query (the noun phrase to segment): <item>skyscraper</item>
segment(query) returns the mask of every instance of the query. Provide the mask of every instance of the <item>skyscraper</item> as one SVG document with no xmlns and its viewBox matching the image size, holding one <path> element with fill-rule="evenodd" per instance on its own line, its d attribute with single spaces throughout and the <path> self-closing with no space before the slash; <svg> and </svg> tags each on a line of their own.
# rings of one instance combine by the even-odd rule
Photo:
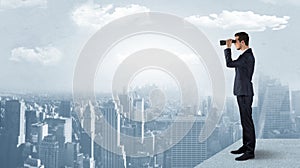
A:
<svg viewBox="0 0 300 168">
<path fill-rule="evenodd" d="M 300 132 L 300 116 L 297 116 L 295 119 L 296 126 L 296 130 L 299 134 Z"/>
<path fill-rule="evenodd" d="M 227 116 L 232 121 L 240 121 L 238 108 L 237 105 L 235 98 L 236 97 L 226 97 L 226 102 L 224 110 L 223 116 Z"/>
<path fill-rule="evenodd" d="M 289 87 L 281 85 L 279 81 L 267 77 L 260 79 L 259 86 L 258 109 L 260 110 L 260 114 L 258 124 L 258 133 L 257 137 L 262 138 L 275 138 L 282 137 L 282 133 L 283 134 L 292 128 L 291 113 L 290 104 Z"/>
<path fill-rule="evenodd" d="M 65 147 L 64 158 L 65 162 L 65 166 L 71 167 L 75 167 L 77 162 L 77 157 L 79 153 L 79 147 L 80 149 L 79 143 L 71 142 L 73 143 L 67 142 L 69 143 L 66 143 Z"/>
<path fill-rule="evenodd" d="M 84 116 L 83 121 L 83 126 L 84 130 L 83 130 L 81 139 L 81 143 L 83 147 L 84 154 L 87 154 L 88 156 L 84 161 L 84 167 L 88 167 L 86 166 L 87 164 L 89 168 L 93 168 L 95 167 L 94 154 L 94 147 L 95 129 L 95 112 L 94 107 L 91 101 L 90 100 L 85 108 L 85 110 L 83 116 Z"/>
<path fill-rule="evenodd" d="M 130 99 L 128 95 L 129 94 L 120 94 L 118 95 L 120 102 L 120 103 L 123 107 L 123 112 L 125 113 L 129 113 L 130 102 L 129 98 Z"/>
<path fill-rule="evenodd" d="M 65 145 L 63 144 L 67 142 L 72 142 L 72 119 L 70 118 L 46 118 L 44 122 L 48 124 L 48 130 L 49 134 L 51 134 L 55 135 L 58 141 L 61 148 Z"/>
<path fill-rule="evenodd" d="M 25 142 L 25 122 L 26 124 L 25 117 L 25 104 L 23 101 L 15 100 L 11 100 L 6 102 L 6 106 L 5 108 L 6 114 L 5 112 L 6 117 L 5 122 L 6 120 L 6 125 L 9 133 L 13 136 L 14 140 L 13 141 L 17 140 L 16 146 L 18 146 Z"/>
<path fill-rule="evenodd" d="M 70 101 L 61 101 L 59 108 L 59 115 L 63 117 L 70 118 L 71 116 L 71 106 Z"/>
<path fill-rule="evenodd" d="M 189 167 L 194 167 L 206 159 L 207 159 L 207 141 L 200 143 L 199 140 L 200 133 L 205 121 L 205 117 L 197 117 L 192 127 L 186 135 L 176 144 L 167 151 L 165 152 L 164 167 L 176 168 Z M 186 123 L 187 122 L 192 122 L 190 121 L 175 121 L 179 123 L 177 123 L 175 130 L 171 136 L 175 137 L 183 133 L 181 132 L 187 130 L 184 128 L 190 124 Z"/>
<path fill-rule="evenodd" d="M 113 151 L 117 151 L 121 149 L 118 145 L 117 131 L 115 133 L 117 134 L 112 135 L 111 132 L 107 132 L 111 129 L 108 127 L 112 127 L 113 129 L 118 130 L 118 119 L 117 104 L 115 101 L 109 100 L 108 102 L 104 102 L 101 106 L 100 109 L 103 115 L 104 119 L 105 121 L 106 119 L 107 124 L 102 124 L 102 129 L 103 135 L 109 135 L 103 137 L 103 143 L 106 143 L 106 146 Z M 110 151 L 103 148 L 101 148 L 101 161 L 103 165 L 103 167 L 119 167 L 123 166 L 122 156 L 116 154 Z"/>
<path fill-rule="evenodd" d="M 59 167 L 64 166 L 65 162 L 64 156 L 65 148 L 65 143 L 70 142 L 72 142 L 72 119 L 70 118 L 46 118 L 45 121 L 48 125 L 48 130 L 49 134 L 55 135 L 57 141 L 59 146 L 59 151 L 58 156 L 59 162 L 58 160 L 59 165 L 58 165 Z M 46 168 L 46 163 L 45 166 Z"/>
<path fill-rule="evenodd" d="M 0 155 L 0 160 L 1 166 L 6 167 L 16 167 L 20 164 L 18 159 L 17 159 L 20 153 L 19 154 L 18 147 L 23 143 L 25 143 L 25 104 L 23 101 L 15 100 L 8 100 L 10 101 L 6 101 L 5 108 L 5 131 L 3 135 L 1 135 L 1 139 L 0 141 L 1 143 L 0 148 L 1 146 Z"/>
<path fill-rule="evenodd" d="M 34 144 L 40 144 L 44 138 L 45 137 L 48 135 L 48 124 L 44 123 L 35 123 L 31 125 L 31 131 L 30 138 L 30 142 Z"/>
<path fill-rule="evenodd" d="M 141 135 L 142 143 L 144 139 L 144 131 L 145 133 L 144 129 L 145 119 L 146 121 L 145 117 L 144 106 L 144 99 L 142 98 L 140 99 L 136 99 L 135 102 L 134 115 L 134 119 L 137 121 L 141 122 L 141 126 L 140 124 L 141 129 L 141 133 L 140 133 Z M 138 124 L 137 126 L 139 126 Z"/>
<path fill-rule="evenodd" d="M 297 91 L 292 91 L 292 109 L 295 113 L 296 118 L 298 116 L 300 116 L 300 102 L 299 104 L 300 100 L 300 92 L 299 90 Z"/>
<path fill-rule="evenodd" d="M 31 136 L 30 138 L 31 130 L 31 125 L 38 122 L 38 114 L 36 110 L 27 110 L 25 111 L 26 125 L 26 132 L 25 136 L 26 142 L 30 140 Z"/>
<path fill-rule="evenodd" d="M 59 144 L 54 135 L 47 135 L 42 142 L 39 147 L 39 158 L 41 159 L 42 163 L 45 167 L 46 168 L 59 168 Z"/>
</svg>

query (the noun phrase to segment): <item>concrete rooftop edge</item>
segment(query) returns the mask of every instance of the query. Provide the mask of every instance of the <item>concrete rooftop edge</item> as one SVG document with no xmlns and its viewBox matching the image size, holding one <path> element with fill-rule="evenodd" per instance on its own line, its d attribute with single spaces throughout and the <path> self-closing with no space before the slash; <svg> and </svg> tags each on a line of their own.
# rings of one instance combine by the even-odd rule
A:
<svg viewBox="0 0 300 168">
<path fill-rule="evenodd" d="M 255 155 L 255 159 L 244 161 L 235 161 L 235 157 L 241 156 L 239 155 L 234 155 L 229 152 L 232 150 L 236 150 L 242 145 L 242 141 L 240 140 L 221 151 L 197 166 L 195 168 L 220 168 L 218 167 L 227 168 L 286 168 L 300 168 L 300 139 L 257 139 L 256 146 Z"/>
</svg>

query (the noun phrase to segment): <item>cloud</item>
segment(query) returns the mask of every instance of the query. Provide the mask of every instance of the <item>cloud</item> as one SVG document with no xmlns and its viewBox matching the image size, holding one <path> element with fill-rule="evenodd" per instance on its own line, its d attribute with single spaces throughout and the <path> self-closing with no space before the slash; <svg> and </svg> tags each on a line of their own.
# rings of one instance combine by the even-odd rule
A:
<svg viewBox="0 0 300 168">
<path fill-rule="evenodd" d="M 187 17 L 185 19 L 190 22 L 198 26 L 205 27 L 219 28 L 226 29 L 240 30 L 249 31 L 263 31 L 269 28 L 273 30 L 279 30 L 284 29 L 287 25 L 290 18 L 289 16 L 277 17 L 278 16 L 265 15 L 255 14 L 254 12 L 250 11 L 245 12 L 239 11 L 228 11 L 224 10 L 219 14 L 211 14 L 208 16 L 203 16 L 195 15 Z"/>
<path fill-rule="evenodd" d="M 60 61 L 62 55 L 61 51 L 56 48 L 52 47 L 45 47 L 41 48 L 37 47 L 33 49 L 32 48 L 18 47 L 19 48 L 15 48 L 11 51 L 11 55 L 10 60 L 12 61 L 19 62 L 26 61 L 24 62 L 40 63 L 44 65 L 52 65 Z"/>
<path fill-rule="evenodd" d="M 12 9 L 24 7 L 46 7 L 47 5 L 47 0 L 0 0 L 0 8 L 7 9 Z"/>
<path fill-rule="evenodd" d="M 278 0 L 260 0 L 263 2 L 267 4 L 276 5 L 280 5 L 278 4 L 282 5 L 280 4 L 293 5 L 300 5 L 300 1 L 298 0 L 284 0 L 286 1 Z"/>
<path fill-rule="evenodd" d="M 150 10 L 146 7 L 138 5 L 133 4 L 125 6 L 126 7 L 114 7 L 112 4 L 104 6 L 99 5 L 97 4 L 89 3 L 81 6 L 75 9 L 72 13 L 72 18 L 76 24 L 80 26 L 96 28 L 97 29 L 101 27 L 111 21 L 118 18 L 128 15 L 141 12 L 149 12 Z"/>
</svg>

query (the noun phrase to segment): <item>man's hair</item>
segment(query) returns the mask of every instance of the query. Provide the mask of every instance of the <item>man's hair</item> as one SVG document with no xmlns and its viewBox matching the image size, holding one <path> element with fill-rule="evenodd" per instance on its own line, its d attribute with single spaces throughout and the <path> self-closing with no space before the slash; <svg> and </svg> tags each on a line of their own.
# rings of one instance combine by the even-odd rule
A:
<svg viewBox="0 0 300 168">
<path fill-rule="evenodd" d="M 240 37 L 238 39 L 240 42 L 243 41 L 246 43 L 244 44 L 248 46 L 249 44 L 249 37 L 247 33 L 245 32 L 239 32 L 234 35 Z"/>
</svg>

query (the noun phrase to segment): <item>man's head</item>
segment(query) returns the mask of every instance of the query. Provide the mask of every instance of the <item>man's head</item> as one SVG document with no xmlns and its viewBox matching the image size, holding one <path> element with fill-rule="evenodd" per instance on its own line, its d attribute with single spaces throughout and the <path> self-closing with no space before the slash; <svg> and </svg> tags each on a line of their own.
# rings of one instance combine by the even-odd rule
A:
<svg viewBox="0 0 300 168">
<path fill-rule="evenodd" d="M 239 32 L 235 34 L 235 38 L 236 42 L 235 45 L 237 50 L 243 50 L 247 48 L 248 48 L 249 44 L 249 37 L 247 33 L 243 32 Z"/>
</svg>

